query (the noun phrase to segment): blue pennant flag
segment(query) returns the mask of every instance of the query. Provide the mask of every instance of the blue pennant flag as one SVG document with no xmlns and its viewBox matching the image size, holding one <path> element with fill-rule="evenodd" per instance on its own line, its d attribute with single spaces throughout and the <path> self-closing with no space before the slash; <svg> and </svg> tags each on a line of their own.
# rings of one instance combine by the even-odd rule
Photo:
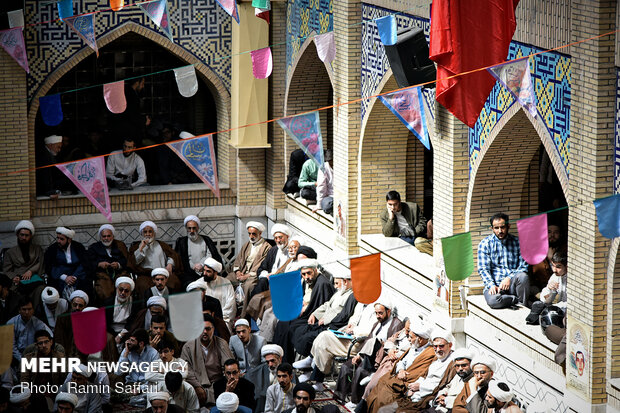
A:
<svg viewBox="0 0 620 413">
<path fill-rule="evenodd" d="M 57 2 L 57 6 L 59 14 L 59 18 L 62 20 L 66 19 L 65 18 L 73 16 L 73 4 L 72 0 L 60 0 Z"/>
<path fill-rule="evenodd" d="M 85 41 L 88 46 L 89 46 L 96 52 L 97 56 L 99 55 L 95 32 L 94 27 L 94 13 L 89 14 L 81 15 L 78 16 L 65 18 L 64 22 L 73 30 L 75 31 L 77 35 Z"/>
<path fill-rule="evenodd" d="M 184 163 L 212 190 L 218 199 L 220 195 L 215 152 L 213 143 L 212 134 L 209 135 L 197 137 L 191 137 L 183 141 L 168 143 L 166 145 L 179 156 Z"/>
<path fill-rule="evenodd" d="M 41 116 L 45 124 L 49 126 L 55 126 L 61 123 L 63 119 L 63 114 L 61 104 L 60 94 L 56 94 L 40 97 L 39 99 Z"/>
<path fill-rule="evenodd" d="M 323 168 L 323 162 L 324 164 L 322 137 L 320 125 L 319 112 L 316 111 L 309 113 L 277 120 L 278 124 L 282 127 L 301 149 L 305 152 L 307 156 L 315 161 L 320 168 Z"/>
<path fill-rule="evenodd" d="M 303 305 L 303 295 L 301 275 L 300 270 L 291 272 L 271 275 L 269 278 L 269 287 L 271 292 L 271 296 L 273 311 L 278 320 L 283 321 L 289 321 L 298 317 L 301 313 Z"/>
<path fill-rule="evenodd" d="M 594 200 L 593 202 L 595 206 L 599 230 L 602 236 L 612 239 L 620 236 L 620 194 L 616 194 L 605 198 Z"/>
<path fill-rule="evenodd" d="M 390 46 L 396 44 L 397 40 L 397 27 L 396 20 L 394 15 L 389 15 L 375 19 L 376 24 L 378 29 L 381 41 L 384 46 Z"/>
<path fill-rule="evenodd" d="M 426 123 L 425 112 L 421 87 L 415 87 L 394 92 L 379 96 L 379 100 L 419 139 L 426 148 L 430 150 L 430 141 Z"/>
</svg>

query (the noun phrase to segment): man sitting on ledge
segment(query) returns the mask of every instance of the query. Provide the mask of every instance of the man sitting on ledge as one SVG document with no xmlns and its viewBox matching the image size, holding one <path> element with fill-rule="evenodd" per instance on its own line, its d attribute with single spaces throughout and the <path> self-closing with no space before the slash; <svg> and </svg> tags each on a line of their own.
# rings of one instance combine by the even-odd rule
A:
<svg viewBox="0 0 620 413">
<path fill-rule="evenodd" d="M 426 243 L 425 235 L 427 224 L 426 218 L 422 215 L 419 207 L 416 203 L 410 202 L 401 202 L 400 194 L 393 190 L 388 192 L 386 196 L 387 208 L 381 212 L 380 217 L 382 224 L 382 231 L 384 236 L 389 237 L 398 237 L 412 245 L 417 246 Z"/>
</svg>

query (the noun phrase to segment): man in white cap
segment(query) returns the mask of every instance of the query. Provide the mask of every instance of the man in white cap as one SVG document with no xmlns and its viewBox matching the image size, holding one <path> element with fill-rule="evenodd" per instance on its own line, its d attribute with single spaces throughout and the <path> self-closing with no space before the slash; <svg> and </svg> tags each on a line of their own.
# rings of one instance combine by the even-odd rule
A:
<svg viewBox="0 0 620 413">
<path fill-rule="evenodd" d="M 249 369 L 259 365 L 261 361 L 261 349 L 266 343 L 265 339 L 261 336 L 257 334 L 252 334 L 249 322 L 245 319 L 241 318 L 235 322 L 234 329 L 236 334 L 230 338 L 229 345 L 231 351 L 236 359 L 239 360 L 239 367 L 241 372 L 244 373 Z"/>
<path fill-rule="evenodd" d="M 213 258 L 221 264 L 223 263 L 222 259 L 217 249 L 215 242 L 208 236 L 199 234 L 201 222 L 197 216 L 193 215 L 188 215 L 184 220 L 184 226 L 187 232 L 186 236 L 179 237 L 176 241 L 175 246 L 175 250 L 180 257 L 184 270 L 180 277 L 183 288 L 191 282 L 199 278 L 202 274 L 204 260 L 208 258 Z"/>
<path fill-rule="evenodd" d="M 489 384 L 485 399 L 485 405 L 488 409 L 488 413 L 522 413 L 521 409 L 512 401 L 514 396 L 513 392 L 508 385 L 504 382 L 493 380 Z"/>
<path fill-rule="evenodd" d="M 35 229 L 31 221 L 25 220 L 21 220 L 16 226 L 14 230 L 17 240 L 17 245 L 7 250 L 4 255 L 2 270 L 6 276 L 11 280 L 13 284 L 18 286 L 19 293 L 23 295 L 29 294 L 36 308 L 40 301 L 40 294 L 44 286 L 42 275 L 44 271 L 43 249 L 32 240 L 35 233 Z"/>
<path fill-rule="evenodd" d="M 110 224 L 104 224 L 99 227 L 98 233 L 100 240 L 92 244 L 88 248 L 87 255 L 89 264 L 88 269 L 93 275 L 95 280 L 95 294 L 93 298 L 96 303 L 100 304 L 106 299 L 110 297 L 114 294 L 114 279 L 118 276 L 126 275 L 128 251 L 126 246 L 122 241 L 115 239 L 115 228 Z"/>
<path fill-rule="evenodd" d="M 263 411 L 265 406 L 267 389 L 273 384 L 277 384 L 277 376 L 276 371 L 278 366 L 282 363 L 282 359 L 284 352 L 282 348 L 276 344 L 265 344 L 261 350 L 261 356 L 264 360 L 264 362 L 246 372 L 245 378 L 254 384 L 255 388 L 254 397 L 257 403 L 255 411 Z"/>
<path fill-rule="evenodd" d="M 115 282 L 116 294 L 104 301 L 104 306 L 106 310 L 107 331 L 114 337 L 116 343 L 119 347 L 128 336 L 130 326 L 143 305 L 139 302 L 135 302 L 133 298 L 133 293 L 135 286 L 134 281 L 128 277 L 118 277 Z"/>
<path fill-rule="evenodd" d="M 488 356 L 476 356 L 472 363 L 473 377 L 464 388 L 457 398 L 454 406 L 465 406 L 466 411 L 470 413 L 487 413 L 488 408 L 484 403 L 489 384 L 493 378 L 494 372 L 496 369 L 496 362 Z"/>
<path fill-rule="evenodd" d="M 50 245 L 46 251 L 44 256 L 45 270 L 49 277 L 49 284 L 56 287 L 62 297 L 68 297 L 74 290 L 81 289 L 91 296 L 93 289 L 93 281 L 86 270 L 86 264 L 88 260 L 85 247 L 81 243 L 74 241 L 75 231 L 67 227 L 56 227 L 56 242 Z"/>
<path fill-rule="evenodd" d="M 253 411 L 251 409 L 245 406 L 240 405 L 239 397 L 235 393 L 229 392 L 224 392 L 218 397 L 216 401 L 216 406 L 210 411 L 213 413 L 237 413 L 235 412 L 244 413 L 250 413 Z"/>
<path fill-rule="evenodd" d="M 258 270 L 261 264 L 266 257 L 268 252 L 272 246 L 262 237 L 265 227 L 262 223 L 255 221 L 249 221 L 246 225 L 249 240 L 244 244 L 237 255 L 233 264 L 233 272 L 228 277 L 233 285 L 240 284 L 244 295 L 242 314 L 243 316 L 247 303 L 247 299 L 258 280 Z"/>
<path fill-rule="evenodd" d="M 147 394 L 147 399 L 151 406 L 145 410 L 145 413 L 182 413 L 186 411 L 184 409 L 174 404 L 170 404 L 170 394 L 166 391 L 160 391 L 156 392 L 151 392 Z"/>
<path fill-rule="evenodd" d="M 224 321 L 231 327 L 237 311 L 233 287 L 229 280 L 219 275 L 222 270 L 222 264 L 213 258 L 205 258 L 203 265 L 203 278 L 207 285 L 206 295 L 214 297 L 220 302 L 222 309 Z"/>
<path fill-rule="evenodd" d="M 54 167 L 36 169 L 36 176 L 37 196 L 48 196 L 55 200 L 61 192 L 61 186 L 65 183 L 64 174 Z M 52 135 L 44 138 L 44 146 L 37 146 L 36 161 L 36 166 L 41 167 L 55 164 L 59 162 L 58 155 L 62 147 L 62 136 L 56 135 Z"/>
<path fill-rule="evenodd" d="M 145 291 L 154 285 L 151 276 L 152 270 L 156 268 L 165 268 L 169 274 L 167 285 L 170 290 L 175 291 L 179 290 L 181 286 L 178 274 L 182 273 L 183 267 L 179 256 L 170 245 L 162 241 L 156 239 L 158 229 L 156 224 L 151 221 L 145 221 L 138 227 L 143 240 L 134 242 L 129 251 L 129 266 L 132 272 L 136 273 L 138 276 L 136 280 L 136 293 L 138 297 L 142 297 Z"/>
<path fill-rule="evenodd" d="M 77 395 L 78 402 L 73 411 L 80 412 L 102 412 L 102 400 L 101 393 L 96 391 L 89 391 L 87 386 L 90 384 L 89 379 L 94 373 L 85 364 L 80 364 L 76 370 L 76 371 L 69 373 L 71 376 L 71 382 L 67 381 L 61 386 L 60 391 L 66 393 Z"/>
<path fill-rule="evenodd" d="M 154 286 L 148 289 L 144 293 L 144 300 L 147 300 L 151 297 L 163 297 L 166 301 L 168 300 L 169 292 L 167 285 L 168 280 L 170 275 L 167 269 L 163 268 L 156 268 L 151 271 L 151 276 Z"/>
<path fill-rule="evenodd" d="M 41 302 L 35 310 L 35 315 L 52 329 L 55 329 L 56 321 L 59 315 L 69 311 L 69 304 L 67 300 L 63 298 L 61 299 L 58 292 L 55 288 L 49 286 L 44 288 L 41 294 Z"/>
<path fill-rule="evenodd" d="M 73 413 L 78 405 L 78 396 L 74 394 L 66 392 L 59 392 L 55 399 L 55 403 L 57 407 L 57 413 Z"/>
<path fill-rule="evenodd" d="M 111 153 L 108 157 L 106 168 L 106 178 L 113 186 L 117 186 L 121 189 L 132 189 L 136 187 L 141 186 L 147 183 L 146 171 L 144 162 L 134 149 L 136 148 L 134 139 L 128 137 L 123 140 L 123 149 Z"/>
</svg>

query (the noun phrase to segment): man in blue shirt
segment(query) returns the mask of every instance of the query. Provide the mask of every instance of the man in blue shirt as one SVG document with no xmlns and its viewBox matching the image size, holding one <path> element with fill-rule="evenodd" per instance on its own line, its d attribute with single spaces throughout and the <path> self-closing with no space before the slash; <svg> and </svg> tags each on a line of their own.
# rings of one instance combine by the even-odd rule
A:
<svg viewBox="0 0 620 413">
<path fill-rule="evenodd" d="M 520 255 L 519 239 L 509 233 L 510 226 L 508 215 L 499 213 L 492 216 L 490 220 L 493 233 L 482 240 L 478 247 L 478 271 L 484 284 L 484 296 L 489 307 L 496 309 L 514 307 L 520 304 L 529 305 L 530 286 L 527 271 L 528 265 Z"/>
<path fill-rule="evenodd" d="M 19 305 L 19 314 L 7 321 L 7 325 L 13 325 L 14 329 L 13 356 L 14 361 L 21 363 L 22 353 L 26 347 L 34 343 L 35 343 L 35 332 L 39 330 L 44 330 L 53 336 L 52 331 L 40 320 L 34 316 L 34 310 L 32 300 L 27 296 L 20 298 Z"/>
<path fill-rule="evenodd" d="M 125 348 L 120 355 L 119 362 L 121 366 L 126 363 L 137 364 L 140 371 L 134 366 L 128 374 L 125 381 L 128 383 L 138 383 L 143 384 L 146 388 L 146 383 L 144 370 L 154 361 L 159 359 L 158 351 L 149 345 L 149 336 L 145 329 L 138 329 L 131 333 L 125 344 Z M 119 375 L 123 372 L 119 368 L 115 373 Z"/>
</svg>

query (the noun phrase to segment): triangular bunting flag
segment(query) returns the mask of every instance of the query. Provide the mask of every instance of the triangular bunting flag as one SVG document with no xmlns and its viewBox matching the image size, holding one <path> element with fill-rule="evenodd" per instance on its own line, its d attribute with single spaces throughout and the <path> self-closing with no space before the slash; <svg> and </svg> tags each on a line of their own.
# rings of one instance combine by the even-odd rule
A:
<svg viewBox="0 0 620 413">
<path fill-rule="evenodd" d="M 39 109 L 43 120 L 46 125 L 51 126 L 55 126 L 61 123 L 63 119 L 63 113 L 62 111 L 60 94 L 56 94 L 40 97 L 39 100 L 40 107 Z"/>
<path fill-rule="evenodd" d="M 269 287 L 271 294 L 272 306 L 274 314 L 279 321 L 290 321 L 300 316 L 303 306 L 303 294 L 301 276 L 300 271 L 294 271 L 285 273 L 271 275 L 269 278 Z"/>
<path fill-rule="evenodd" d="M 381 273 L 380 271 L 381 253 L 350 259 L 350 265 L 352 285 L 354 295 L 358 302 L 365 304 L 370 304 L 374 302 L 379 298 L 382 289 L 381 284 Z"/>
<path fill-rule="evenodd" d="M 143 2 L 137 3 L 149 17 L 166 35 L 172 42 L 173 40 L 172 35 L 170 30 L 168 18 L 168 7 L 167 0 L 152 0 L 154 1 Z"/>
<path fill-rule="evenodd" d="M 270 9 L 265 9 L 255 8 L 255 16 L 264 20 L 269 24 L 270 24 Z"/>
<path fill-rule="evenodd" d="M 239 15 L 236 0 L 216 0 L 221 7 L 232 17 L 236 20 L 236 21 L 239 25 L 240 20 L 239 19 Z"/>
<path fill-rule="evenodd" d="M 77 35 L 85 41 L 87 45 L 91 47 L 96 53 L 97 57 L 99 56 L 98 49 L 94 27 L 94 13 L 65 18 L 64 21 Z"/>
<path fill-rule="evenodd" d="M 111 7 L 113 11 L 118 11 L 122 9 L 124 5 L 124 0 L 110 0 L 110 7 Z"/>
<path fill-rule="evenodd" d="M 380 101 L 400 120 L 404 123 L 409 130 L 414 133 L 426 148 L 430 150 L 430 142 L 427 128 L 421 87 L 416 87 L 394 92 L 379 96 Z"/>
<path fill-rule="evenodd" d="M 16 27 L 11 29 L 0 31 L 0 44 L 9 55 L 29 74 L 29 69 L 25 45 L 22 28 L 20 27 Z"/>
<path fill-rule="evenodd" d="M 472 242 L 471 239 L 471 232 L 459 234 L 441 239 L 445 270 L 447 278 L 453 281 L 459 281 L 468 278 L 472 273 L 474 268 Z"/>
<path fill-rule="evenodd" d="M 76 186 L 103 215 L 111 222 L 111 209 L 106 178 L 105 161 L 103 156 L 102 156 L 56 165 Z"/>
<path fill-rule="evenodd" d="M 57 2 L 57 6 L 59 14 L 59 18 L 62 20 L 66 19 L 65 18 L 73 16 L 73 4 L 72 0 L 60 0 Z"/>
<path fill-rule="evenodd" d="M 116 114 L 123 113 L 126 109 L 127 104 L 124 89 L 124 82 L 122 79 L 121 81 L 105 84 L 103 89 L 104 93 L 104 99 L 107 107 L 111 112 Z"/>
<path fill-rule="evenodd" d="M 189 168 L 212 190 L 218 199 L 220 195 L 215 152 L 213 143 L 212 134 L 208 135 L 166 144 L 170 149 L 174 151 Z"/>
<path fill-rule="evenodd" d="M 9 27 L 12 28 L 20 27 L 23 31 L 24 23 L 24 18 L 23 9 L 17 9 L 19 10 L 9 11 L 8 13 Z"/>
<path fill-rule="evenodd" d="M 620 194 L 616 194 L 611 196 L 593 201 L 595 206 L 599 230 L 602 236 L 612 239 L 620 236 Z"/>
<path fill-rule="evenodd" d="M 179 92 L 182 96 L 188 98 L 192 96 L 197 92 L 198 88 L 198 84 L 195 69 L 193 65 L 182 67 L 174 69 L 175 79 L 176 79 Z"/>
<path fill-rule="evenodd" d="M 270 9 L 270 0 L 252 0 L 252 7 L 264 9 Z"/>
<path fill-rule="evenodd" d="M 305 152 L 307 156 L 315 161 L 320 168 L 323 168 L 324 159 L 323 154 L 322 136 L 321 132 L 319 115 L 318 110 L 305 114 L 277 120 L 278 124 L 282 127 L 300 148 Z"/>
<path fill-rule="evenodd" d="M 519 237 L 520 252 L 522 257 L 528 264 L 533 265 L 541 263 L 547 256 L 549 247 L 548 234 L 547 214 L 542 214 L 518 220 L 517 226 Z"/>
<path fill-rule="evenodd" d="M 535 99 L 536 97 L 531 79 L 531 75 L 528 58 L 524 58 L 514 62 L 504 63 L 487 69 L 517 100 L 532 116 L 536 116 L 537 112 Z"/>
<path fill-rule="evenodd" d="M 315 36 L 314 39 L 316 45 L 317 51 L 318 56 L 321 61 L 328 64 L 332 62 L 335 57 L 336 51 L 334 37 L 334 33 L 335 32 L 331 31 L 326 33 Z"/>
<path fill-rule="evenodd" d="M 273 65 L 272 58 L 272 53 L 270 47 L 260 49 L 251 51 L 251 56 L 253 67 L 253 74 L 256 79 L 264 79 L 270 76 L 272 72 Z"/>
<path fill-rule="evenodd" d="M 374 19 L 378 29 L 381 41 L 384 46 L 388 46 L 393 45 L 397 42 L 397 27 L 396 20 L 394 15 L 389 15 Z"/>
<path fill-rule="evenodd" d="M 204 329 L 201 295 L 201 291 L 192 291 L 187 293 L 170 295 L 169 302 L 170 324 L 176 339 L 182 341 L 190 341 L 200 337 Z"/>
<path fill-rule="evenodd" d="M 106 318 L 105 308 L 99 308 L 91 311 L 86 310 L 73 312 L 71 314 L 71 321 L 72 325 L 74 342 L 79 351 L 85 354 L 93 354 L 103 350 L 105 348 L 107 339 Z"/>
</svg>

